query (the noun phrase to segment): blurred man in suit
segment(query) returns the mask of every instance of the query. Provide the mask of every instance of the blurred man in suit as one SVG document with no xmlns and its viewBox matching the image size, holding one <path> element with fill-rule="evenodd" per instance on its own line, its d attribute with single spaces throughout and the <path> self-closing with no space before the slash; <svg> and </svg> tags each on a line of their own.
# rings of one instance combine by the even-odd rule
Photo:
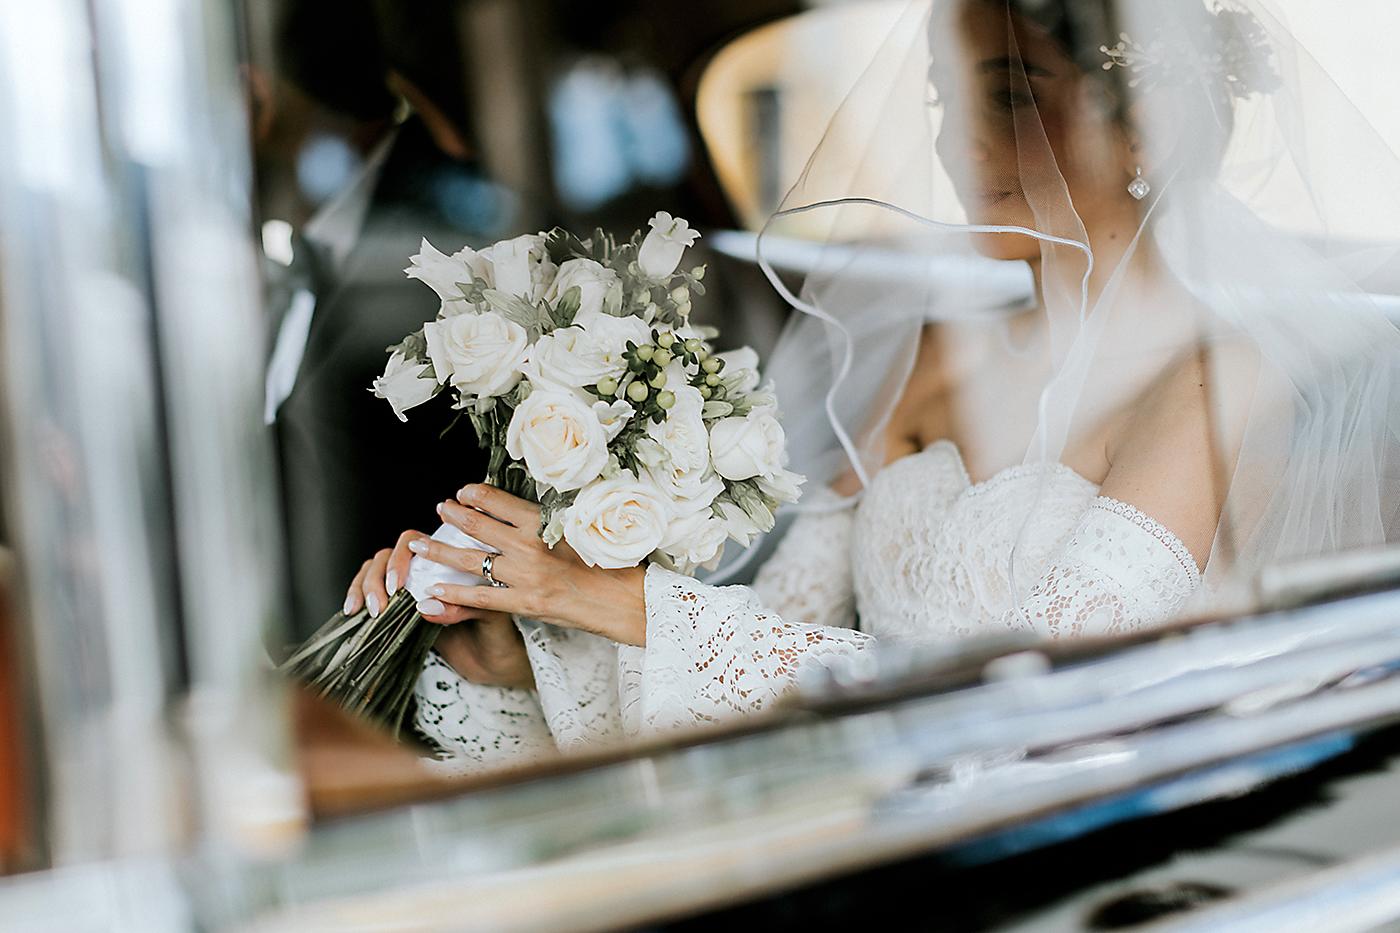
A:
<svg viewBox="0 0 1400 933">
<path fill-rule="evenodd" d="M 305 637 L 342 604 L 349 582 L 362 561 L 409 527 L 435 527 L 434 504 L 483 475 L 485 462 L 468 428 L 439 436 L 453 418 L 445 395 L 415 410 L 406 424 L 368 390 L 387 362 L 386 350 L 436 315 L 439 302 L 430 290 L 405 278 L 402 271 L 424 236 L 449 252 L 468 242 L 479 245 L 511 233 L 511 199 L 477 172 L 465 131 L 465 98 L 450 19 L 432 20 L 432 3 L 417 6 L 413 36 L 397 36 L 371 3 L 352 0 L 286 0 L 263 8 L 271 62 L 258 62 L 256 41 L 249 76 L 265 244 L 285 264 L 268 276 L 271 342 L 266 411 L 280 448 L 295 638 Z M 400 123 L 393 118 L 406 100 L 413 114 Z M 414 49 L 413 61 L 395 61 L 396 49 Z M 423 42 L 437 41 L 441 46 L 424 55 Z"/>
</svg>

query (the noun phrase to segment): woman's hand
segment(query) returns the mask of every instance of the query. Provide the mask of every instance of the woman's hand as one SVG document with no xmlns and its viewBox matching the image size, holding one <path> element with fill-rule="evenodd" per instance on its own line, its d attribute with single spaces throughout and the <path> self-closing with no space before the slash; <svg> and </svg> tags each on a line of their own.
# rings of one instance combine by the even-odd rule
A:
<svg viewBox="0 0 1400 933">
<path fill-rule="evenodd" d="M 532 689 L 535 685 L 533 670 L 520 632 L 511 616 L 501 612 L 450 607 L 455 611 L 467 614 L 467 622 L 446 625 L 434 647 L 446 662 L 467 681 L 480 685 Z M 427 615 L 424 620 L 433 621 Z"/>
<path fill-rule="evenodd" d="M 500 552 L 492 557 L 492 576 L 502 587 L 437 584 L 429 592 L 448 608 L 503 612 L 590 632 L 624 644 L 644 645 L 646 626 L 644 592 L 645 567 L 606 570 L 586 565 L 564 541 L 550 548 L 539 537 L 539 506 L 483 483 L 465 486 L 454 501 L 448 500 L 437 507 L 441 519 Z M 473 574 L 482 575 L 483 562 L 490 552 L 449 546 L 421 535 L 405 542 L 406 549 L 427 559 Z"/>
<path fill-rule="evenodd" d="M 435 599 L 425 599 L 416 606 L 424 621 L 445 626 L 435 645 L 436 650 L 464 679 L 480 685 L 525 688 L 534 688 L 534 678 L 521 635 L 510 614 L 441 603 Z M 400 581 L 407 580 L 412 553 L 411 542 L 431 539 L 421 531 L 409 530 L 401 534 L 394 548 L 381 550 L 363 564 L 352 583 L 342 611 L 348 616 L 364 605 L 368 607 L 372 616 L 377 617 L 400 587 Z"/>
</svg>

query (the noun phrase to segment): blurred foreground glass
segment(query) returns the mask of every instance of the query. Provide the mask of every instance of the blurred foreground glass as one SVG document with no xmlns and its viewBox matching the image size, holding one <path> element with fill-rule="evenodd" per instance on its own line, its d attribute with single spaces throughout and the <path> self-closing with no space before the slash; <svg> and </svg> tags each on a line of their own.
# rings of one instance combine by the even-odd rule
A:
<svg viewBox="0 0 1400 933">
<path fill-rule="evenodd" d="M 40 861 L 55 865 L 165 850 L 201 835 L 249 853 L 279 848 L 302 824 L 300 789 L 288 770 L 286 712 L 266 667 L 262 630 L 277 627 L 282 581 L 267 446 L 257 422 L 261 338 L 249 206 L 249 169 L 233 20 L 224 4 L 185 5 L 166 0 L 112 0 L 91 4 L 63 0 L 38 6 L 0 3 L 0 340 L 5 441 L 0 471 L 17 562 L 18 664 L 26 686 L 26 759 L 35 780 L 28 800 Z"/>
</svg>

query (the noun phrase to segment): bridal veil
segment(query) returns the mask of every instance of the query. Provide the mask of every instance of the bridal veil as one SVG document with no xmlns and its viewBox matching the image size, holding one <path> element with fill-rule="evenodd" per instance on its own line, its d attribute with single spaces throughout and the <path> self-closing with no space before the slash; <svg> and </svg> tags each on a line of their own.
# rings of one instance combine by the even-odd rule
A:
<svg viewBox="0 0 1400 933">
<path fill-rule="evenodd" d="M 839 109 L 804 171 L 759 238 L 799 237 L 820 245 L 799 289 L 769 275 L 797 309 L 771 361 L 795 468 L 817 489 L 852 473 L 862 489 L 884 463 L 879 438 L 909 378 L 926 323 L 951 321 L 960 332 L 985 331 L 1007 376 L 1006 406 L 968 428 L 986 438 L 990 466 L 1061 462 L 1175 370 L 1199 371 L 1208 402 L 1210 476 L 1221 515 L 1204 570 L 1205 594 L 1221 596 L 1276 561 L 1380 544 L 1393 533 L 1400 502 L 1400 334 L 1374 295 L 1395 290 L 1400 239 L 1400 162 L 1269 6 L 1256 0 L 926 0 L 909 5 Z M 1020 597 L 1035 580 L 1017 570 L 1012 550 L 1011 577 Z"/>
</svg>

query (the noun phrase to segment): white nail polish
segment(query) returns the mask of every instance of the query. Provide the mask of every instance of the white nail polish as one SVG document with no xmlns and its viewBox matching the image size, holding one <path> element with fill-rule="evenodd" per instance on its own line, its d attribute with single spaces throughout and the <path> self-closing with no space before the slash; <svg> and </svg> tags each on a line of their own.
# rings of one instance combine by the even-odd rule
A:
<svg viewBox="0 0 1400 933">
<path fill-rule="evenodd" d="M 445 588 L 441 585 L 434 585 L 428 590 L 431 595 L 440 597 L 445 595 Z"/>
<path fill-rule="evenodd" d="M 425 553 L 428 549 L 428 544 L 422 540 L 414 540 L 408 543 L 409 550 L 416 554 L 420 554 Z"/>
<path fill-rule="evenodd" d="M 386 581 L 386 588 L 389 595 L 392 596 L 399 590 L 398 581 L 398 576 L 397 571 L 392 570 L 387 574 Z"/>
<path fill-rule="evenodd" d="M 416 606 L 418 612 L 424 616 L 439 615 L 445 611 L 445 606 L 440 602 L 434 599 L 429 599 L 418 602 Z"/>
<path fill-rule="evenodd" d="M 371 617 L 377 618 L 380 612 L 380 609 L 376 595 L 371 594 L 366 597 L 366 601 Z"/>
<path fill-rule="evenodd" d="M 343 606 L 343 614 L 347 616 L 351 614 L 355 603 L 354 596 L 352 595 L 347 595 L 346 599 Z"/>
</svg>

